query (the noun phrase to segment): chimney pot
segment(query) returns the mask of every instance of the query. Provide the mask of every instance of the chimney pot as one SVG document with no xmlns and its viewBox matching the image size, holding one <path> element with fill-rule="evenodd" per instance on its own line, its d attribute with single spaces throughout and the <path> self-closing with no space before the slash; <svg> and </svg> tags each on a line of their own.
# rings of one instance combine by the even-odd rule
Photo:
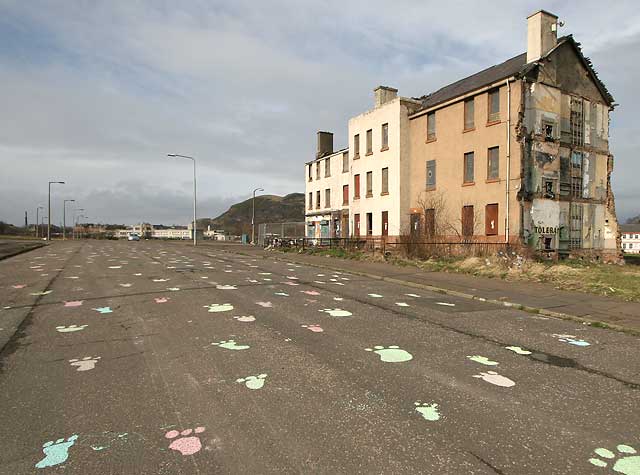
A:
<svg viewBox="0 0 640 475">
<path fill-rule="evenodd" d="M 527 17 L 527 63 L 536 61 L 542 57 L 557 45 L 557 30 L 558 16 L 544 10 L 540 10 Z"/>
</svg>

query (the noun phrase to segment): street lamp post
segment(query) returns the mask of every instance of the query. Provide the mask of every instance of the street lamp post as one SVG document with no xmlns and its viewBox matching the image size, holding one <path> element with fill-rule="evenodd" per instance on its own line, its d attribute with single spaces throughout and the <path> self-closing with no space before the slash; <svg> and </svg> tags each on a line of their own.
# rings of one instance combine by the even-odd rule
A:
<svg viewBox="0 0 640 475">
<path fill-rule="evenodd" d="M 35 233 L 35 237 L 38 238 L 39 236 L 39 229 L 40 225 L 39 216 L 39 210 L 44 210 L 44 207 L 40 206 L 39 205 L 36 209 L 36 214 Z"/>
<path fill-rule="evenodd" d="M 73 199 L 68 199 L 63 201 L 63 240 L 66 240 L 66 203 L 69 202 L 75 202 L 75 200 Z"/>
<path fill-rule="evenodd" d="M 251 244 L 255 246 L 255 196 L 257 191 L 263 191 L 265 190 L 261 188 L 257 188 L 253 190 L 252 207 L 252 221 L 251 219 L 252 235 Z"/>
<path fill-rule="evenodd" d="M 196 209 L 197 205 L 196 194 L 196 161 L 194 157 L 177 154 L 167 154 L 168 157 L 178 158 L 182 158 L 192 160 L 193 164 L 193 224 L 192 228 L 193 236 L 193 245 L 196 246 L 197 244 L 197 213 Z"/>
<path fill-rule="evenodd" d="M 76 234 L 75 227 L 77 224 L 77 216 L 76 214 L 78 211 L 83 212 L 86 210 L 83 208 L 77 208 L 75 209 L 74 210 L 74 215 L 73 219 L 74 227 L 72 231 L 72 238 L 75 239 L 76 239 Z"/>
<path fill-rule="evenodd" d="M 49 181 L 48 184 L 48 215 L 50 218 L 51 214 L 51 201 L 50 197 L 51 193 L 51 184 L 65 184 L 65 182 L 59 181 Z M 52 219 L 48 218 L 47 223 L 47 241 L 50 241 L 50 236 L 51 220 Z"/>
</svg>

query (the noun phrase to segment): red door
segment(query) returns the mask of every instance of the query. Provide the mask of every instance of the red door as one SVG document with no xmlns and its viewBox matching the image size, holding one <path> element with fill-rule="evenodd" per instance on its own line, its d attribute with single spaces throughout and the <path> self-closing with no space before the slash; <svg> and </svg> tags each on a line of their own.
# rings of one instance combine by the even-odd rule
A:
<svg viewBox="0 0 640 475">
<path fill-rule="evenodd" d="M 388 212 L 383 210 L 382 215 L 382 235 L 384 236 L 388 236 Z"/>
<path fill-rule="evenodd" d="M 360 236 L 360 214 L 354 214 L 354 235 L 356 236 Z"/>
</svg>

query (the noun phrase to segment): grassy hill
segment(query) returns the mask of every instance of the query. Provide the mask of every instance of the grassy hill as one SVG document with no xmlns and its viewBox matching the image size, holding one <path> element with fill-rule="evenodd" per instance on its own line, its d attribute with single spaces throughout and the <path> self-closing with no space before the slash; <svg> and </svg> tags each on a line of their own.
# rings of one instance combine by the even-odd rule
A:
<svg viewBox="0 0 640 475">
<path fill-rule="evenodd" d="M 293 193 L 283 197 L 274 195 L 265 195 L 257 196 L 255 201 L 256 225 L 262 223 L 297 222 L 304 222 L 304 193 Z M 251 232 L 252 199 L 251 198 L 233 205 L 226 212 L 215 218 L 198 219 L 198 227 L 206 229 L 209 224 L 212 229 L 219 229 L 235 235 Z"/>
</svg>

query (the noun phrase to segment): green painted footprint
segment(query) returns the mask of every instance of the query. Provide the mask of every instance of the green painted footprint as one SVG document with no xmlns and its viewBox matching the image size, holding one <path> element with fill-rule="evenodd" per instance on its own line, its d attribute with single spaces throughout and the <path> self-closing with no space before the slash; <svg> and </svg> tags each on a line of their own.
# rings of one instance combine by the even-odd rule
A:
<svg viewBox="0 0 640 475">
<path fill-rule="evenodd" d="M 432 421 L 436 421 L 440 419 L 440 414 L 438 410 L 438 404 L 435 403 L 429 404 L 418 401 L 414 403 L 416 405 L 415 409 L 425 420 Z"/>
<path fill-rule="evenodd" d="M 49 441 L 44 444 L 42 449 L 45 456 L 42 460 L 35 464 L 35 468 L 43 468 L 55 466 L 65 462 L 68 458 L 69 454 L 68 452 L 78 438 L 78 435 L 75 434 L 66 439 L 62 438 L 53 441 Z"/>
<path fill-rule="evenodd" d="M 605 459 L 613 459 L 619 457 L 611 468 L 614 472 L 621 473 L 625 475 L 640 475 L 640 456 L 636 455 L 637 451 L 631 446 L 621 444 L 616 447 L 619 453 L 617 454 L 605 448 L 598 448 L 593 451 L 596 455 Z M 609 466 L 609 465 L 606 461 L 599 458 L 592 458 L 588 460 L 592 465 L 603 468 Z"/>
<path fill-rule="evenodd" d="M 240 378 L 235 381 L 239 383 L 244 383 L 247 388 L 254 390 L 261 389 L 264 385 L 267 374 L 262 374 L 255 376 L 248 376 L 244 378 Z"/>
<path fill-rule="evenodd" d="M 231 350 L 243 350 L 248 349 L 251 347 L 248 345 L 237 345 L 234 340 L 223 340 L 223 341 L 211 343 L 211 345 L 216 345 L 220 347 L 221 348 L 223 348 Z"/>
<path fill-rule="evenodd" d="M 490 366 L 496 366 L 500 363 L 493 361 L 489 360 L 487 357 L 476 355 L 472 356 L 468 356 L 466 357 L 472 361 L 485 365 Z"/>
<path fill-rule="evenodd" d="M 414 357 L 408 352 L 399 348 L 398 346 L 393 345 L 388 347 L 380 346 L 374 346 L 374 348 L 365 348 L 365 351 L 374 352 L 380 356 L 381 361 L 386 362 L 405 362 L 410 360 Z"/>
</svg>

